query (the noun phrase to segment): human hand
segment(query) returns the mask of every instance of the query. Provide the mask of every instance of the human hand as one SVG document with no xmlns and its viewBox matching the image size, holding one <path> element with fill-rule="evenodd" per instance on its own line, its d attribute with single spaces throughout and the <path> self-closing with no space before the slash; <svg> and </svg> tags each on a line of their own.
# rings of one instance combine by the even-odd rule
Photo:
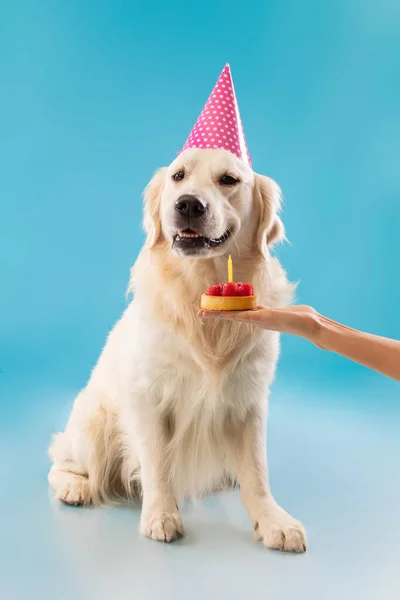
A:
<svg viewBox="0 0 400 600">
<path fill-rule="evenodd" d="M 266 329 L 303 337 L 317 344 L 317 336 L 319 320 L 319 314 L 310 306 L 297 305 L 283 308 L 268 308 L 260 305 L 256 310 L 242 311 L 212 311 L 200 310 L 198 316 L 211 319 L 215 318 L 241 322 L 246 323 Z"/>
<path fill-rule="evenodd" d="M 319 314 L 312 307 L 299 305 L 282 308 L 269 308 L 261 306 L 254 310 L 237 312 L 200 310 L 198 314 L 201 318 L 221 319 L 246 323 L 265 329 L 285 333 L 302 337 L 313 343 L 319 348 L 337 353 L 400 382 L 400 341 L 358 331 L 339 323 Z"/>
</svg>

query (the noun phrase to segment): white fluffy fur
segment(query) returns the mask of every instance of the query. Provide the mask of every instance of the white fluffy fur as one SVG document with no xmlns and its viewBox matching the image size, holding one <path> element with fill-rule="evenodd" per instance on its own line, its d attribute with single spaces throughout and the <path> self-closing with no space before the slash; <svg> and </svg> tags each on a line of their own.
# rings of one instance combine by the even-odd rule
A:
<svg viewBox="0 0 400 600">
<path fill-rule="evenodd" d="M 253 329 L 245 325 L 218 320 L 201 320 L 196 315 L 201 294 L 213 283 L 226 280 L 227 254 L 232 253 L 236 280 L 253 282 L 260 303 L 279 307 L 290 302 L 293 289 L 276 258 L 270 258 L 267 246 L 283 237 L 283 227 L 278 215 L 280 204 L 279 188 L 272 180 L 255 174 L 227 151 L 187 150 L 167 169 L 161 169 L 148 186 L 145 196 L 145 225 L 147 241 L 132 271 L 130 287 L 134 298 L 109 335 L 103 351 L 86 387 L 77 397 L 65 431 L 55 435 L 50 450 L 53 465 L 49 474 L 49 481 L 59 499 L 70 504 L 109 503 L 123 497 L 132 498 L 140 493 L 143 498 L 141 533 L 155 539 L 169 541 L 183 534 L 177 503 L 238 482 L 242 497 L 258 537 L 269 547 L 301 552 L 305 550 L 306 540 L 303 526 L 277 505 L 269 489 L 266 459 L 266 429 L 268 388 L 273 379 L 279 352 L 279 334 Z M 172 251 L 173 206 L 180 193 L 197 193 L 207 198 L 212 211 L 212 226 L 217 228 L 232 224 L 236 233 L 223 247 L 199 258 L 183 258 Z M 217 176 L 221 170 L 239 175 L 242 183 L 231 190 L 220 189 Z M 170 177 L 178 168 L 184 168 L 187 176 L 179 185 Z"/>
</svg>

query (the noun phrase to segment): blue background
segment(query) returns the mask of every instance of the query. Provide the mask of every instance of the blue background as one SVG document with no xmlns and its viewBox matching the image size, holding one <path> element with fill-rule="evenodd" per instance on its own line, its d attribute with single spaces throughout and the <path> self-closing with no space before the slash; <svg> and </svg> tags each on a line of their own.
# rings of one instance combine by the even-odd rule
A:
<svg viewBox="0 0 400 600">
<path fill-rule="evenodd" d="M 29 2 L 5 0 L 0 5 L 0 412 L 3 488 L 0 492 L 8 549 L 3 562 L 8 598 L 54 597 L 78 599 L 84 586 L 90 598 L 95 575 L 79 576 L 68 594 L 63 586 L 72 581 L 60 543 L 60 524 L 78 535 L 98 518 L 108 532 L 98 538 L 94 550 L 116 544 L 114 536 L 134 513 L 111 511 L 100 517 L 57 507 L 59 521 L 49 509 L 46 481 L 46 447 L 51 431 L 62 428 L 75 393 L 84 383 L 109 330 L 122 311 L 129 270 L 142 244 L 141 193 L 156 167 L 169 163 L 181 148 L 225 62 L 230 61 L 254 169 L 271 176 L 282 186 L 285 202 L 283 215 L 290 241 L 278 253 L 292 280 L 300 280 L 298 300 L 354 327 L 400 339 L 398 264 L 400 247 L 400 110 L 400 7 L 395 0 L 276 1 L 191 3 L 175 0 L 169 3 L 87 0 Z M 349 599 L 360 584 L 365 598 L 383 588 L 370 565 L 383 565 L 382 580 L 391 581 L 386 598 L 399 597 L 394 574 L 386 555 L 366 553 L 364 516 L 376 539 L 370 547 L 383 545 L 398 557 L 399 519 L 391 516 L 399 486 L 397 474 L 399 410 L 397 385 L 341 358 L 321 352 L 302 340 L 284 339 L 280 372 L 272 402 L 271 469 L 283 503 L 298 514 L 313 533 L 309 557 L 294 560 L 248 548 L 247 539 L 231 540 L 225 530 L 167 552 L 141 541 L 142 570 L 156 557 L 167 583 L 176 560 L 202 561 L 218 536 L 218 557 L 237 550 L 226 570 L 232 579 L 232 564 L 248 559 L 255 598 L 274 591 L 273 599 L 293 592 L 277 582 L 296 573 L 304 592 L 343 569 Z M 378 518 L 375 498 L 370 496 L 371 464 L 378 470 L 386 514 Z M 355 546 L 360 568 L 351 571 L 341 540 Z M 214 588 L 224 578 L 222 565 L 220 574 L 208 570 L 204 575 Z M 193 516 L 192 531 L 203 530 L 201 507 Z M 218 507 L 213 518 L 222 524 L 229 511 Z M 332 501 L 342 487 L 350 490 L 339 505 Z M 118 573 L 121 581 L 135 572 L 125 567 Z M 129 597 L 127 579 L 118 597 Z M 238 576 L 233 595 L 246 583 Z M 328 598 L 332 586 L 314 596 Z M 238 497 L 227 497 L 239 512 Z M 317 472 L 322 460 L 331 468 Z M 138 598 L 153 597 L 142 588 Z M 138 537 L 133 524 L 130 543 Z M 108 589 L 104 581 L 95 594 Z"/>
</svg>

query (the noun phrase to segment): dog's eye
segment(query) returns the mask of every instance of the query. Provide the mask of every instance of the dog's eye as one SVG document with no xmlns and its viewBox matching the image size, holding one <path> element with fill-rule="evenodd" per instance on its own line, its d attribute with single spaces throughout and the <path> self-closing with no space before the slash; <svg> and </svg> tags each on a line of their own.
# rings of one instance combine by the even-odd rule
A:
<svg viewBox="0 0 400 600">
<path fill-rule="evenodd" d="M 220 180 L 220 184 L 226 186 L 233 186 L 238 184 L 239 182 L 239 180 L 232 176 L 228 175 L 223 175 Z"/>
<path fill-rule="evenodd" d="M 178 182 L 184 179 L 185 174 L 183 170 L 181 170 L 177 172 L 173 175 L 173 180 L 177 182 Z"/>
</svg>

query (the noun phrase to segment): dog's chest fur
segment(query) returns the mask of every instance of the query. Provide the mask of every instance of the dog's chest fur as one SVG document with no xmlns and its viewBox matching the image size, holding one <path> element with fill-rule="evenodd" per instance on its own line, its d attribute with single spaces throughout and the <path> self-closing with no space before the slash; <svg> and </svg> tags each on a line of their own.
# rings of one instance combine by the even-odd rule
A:
<svg viewBox="0 0 400 600">
<path fill-rule="evenodd" d="M 210 268 L 210 261 L 185 263 L 185 268 L 166 257 L 144 254 L 137 263 L 134 274 L 134 300 L 126 314 L 129 324 L 119 358 L 119 366 L 123 365 L 120 379 L 123 386 L 129 390 L 130 410 L 140 411 L 146 423 L 156 416 L 164 423 L 169 435 L 168 463 L 176 494 L 193 497 L 214 487 L 225 474 L 231 479 L 235 477 L 235 428 L 242 427 L 247 414 L 255 404 L 260 405 L 266 402 L 268 388 L 273 378 L 279 351 L 279 334 L 254 329 L 247 325 L 216 319 L 202 319 L 197 316 L 201 295 L 211 284 L 224 279 L 226 260 L 221 261 L 221 270 Z M 236 272 L 239 277 L 254 284 L 260 302 L 275 306 L 284 304 L 290 297 L 291 288 L 277 262 L 272 276 L 265 265 L 249 266 L 236 260 Z"/>
<path fill-rule="evenodd" d="M 236 475 L 236 450 L 234 442 L 237 438 L 237 428 L 243 426 L 247 414 L 254 404 L 266 403 L 267 388 L 272 378 L 276 363 L 278 348 L 276 336 L 266 342 L 264 337 L 256 341 L 246 331 L 241 339 L 240 327 L 236 344 L 233 351 L 228 341 L 217 344 L 217 348 L 213 347 L 214 335 L 218 336 L 216 330 L 203 330 L 203 326 L 199 324 L 202 330 L 188 341 L 181 331 L 172 330 L 167 327 L 157 341 L 157 349 L 142 348 L 141 356 L 137 357 L 136 370 L 140 389 L 137 398 L 140 403 L 135 409 L 155 411 L 168 432 L 169 440 L 166 456 L 166 464 L 172 479 L 176 496 L 195 498 L 202 494 L 234 480 Z M 203 344 L 205 338 L 215 360 L 194 344 Z M 241 343 L 246 344 L 247 353 Z M 220 323 L 221 328 L 228 323 Z M 230 348 L 230 354 L 225 353 Z"/>
<path fill-rule="evenodd" d="M 164 381 L 164 396 L 172 393 L 171 388 L 181 388 L 182 393 L 175 389 L 175 395 L 185 396 L 184 387 L 189 387 L 191 397 L 196 396 L 200 405 L 200 396 L 211 398 L 220 398 L 220 403 L 231 394 L 231 383 L 240 374 L 241 381 L 250 379 L 249 390 L 254 389 L 256 379 L 268 384 L 275 366 L 279 349 L 279 339 L 277 334 L 256 329 L 248 325 L 216 319 L 200 319 L 197 315 L 201 296 L 210 284 L 223 279 L 227 260 L 221 260 L 220 264 L 207 261 L 194 261 L 188 265 L 183 261 L 172 261 L 168 254 L 143 253 L 139 259 L 134 271 L 135 293 L 134 308 L 141 337 L 140 343 L 134 345 L 141 350 L 135 359 L 138 377 L 142 377 L 144 369 L 149 385 L 152 378 L 157 382 Z M 284 304 L 292 290 L 278 262 L 271 261 L 270 265 L 258 263 L 251 256 L 248 263 L 236 262 L 236 275 L 254 283 L 259 300 L 273 306 Z M 144 285 L 146 281 L 158 282 L 151 290 Z M 238 383 L 236 389 L 242 389 Z"/>
</svg>

